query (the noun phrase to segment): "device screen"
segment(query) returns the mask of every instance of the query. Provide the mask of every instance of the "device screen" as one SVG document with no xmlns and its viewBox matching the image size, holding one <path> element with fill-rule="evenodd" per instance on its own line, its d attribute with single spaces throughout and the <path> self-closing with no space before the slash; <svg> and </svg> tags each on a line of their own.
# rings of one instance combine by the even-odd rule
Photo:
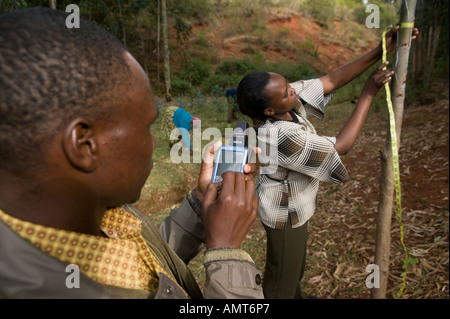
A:
<svg viewBox="0 0 450 319">
<path fill-rule="evenodd" d="M 230 150 L 222 150 L 220 156 L 218 160 L 217 172 L 216 174 L 217 176 L 221 176 L 224 172 L 229 171 L 241 171 L 244 157 L 244 152 L 237 152 Z"/>
</svg>

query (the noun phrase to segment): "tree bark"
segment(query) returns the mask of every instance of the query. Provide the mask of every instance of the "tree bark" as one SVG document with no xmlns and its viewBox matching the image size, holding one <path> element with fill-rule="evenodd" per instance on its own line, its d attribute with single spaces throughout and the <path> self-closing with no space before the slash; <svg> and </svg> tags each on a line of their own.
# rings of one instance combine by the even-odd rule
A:
<svg viewBox="0 0 450 319">
<path fill-rule="evenodd" d="M 160 0 L 158 0 L 157 11 L 158 9 L 157 20 L 157 46 L 156 50 L 157 60 L 157 76 L 158 82 L 160 79 L 160 34 L 161 20 L 160 15 L 161 17 L 161 12 L 160 5 L 161 7 Z"/>
<path fill-rule="evenodd" d="M 393 161 L 393 157 L 391 139 L 391 135 L 388 129 L 387 139 L 381 155 L 382 169 L 380 183 L 380 194 L 377 219 L 377 233 L 375 253 L 375 264 L 379 267 L 380 273 L 380 284 L 379 288 L 372 288 L 371 297 L 375 299 L 382 299 L 386 298 L 386 293 L 388 280 L 391 236 L 391 225 L 395 186 L 394 182 Z M 404 105 L 407 72 L 411 40 L 412 28 L 406 27 L 401 27 L 398 33 L 397 40 L 396 65 L 392 85 L 392 92 L 391 96 L 395 117 L 397 141 L 397 146 L 400 147 L 400 139 Z M 400 19 L 400 23 L 414 22 L 416 0 L 403 0 L 401 10 Z"/>
<path fill-rule="evenodd" d="M 428 62 L 429 62 L 429 66 L 425 83 L 425 88 L 428 88 L 432 77 L 432 73 L 434 68 L 437 49 L 438 48 L 441 29 L 442 24 L 439 18 L 437 21 L 434 21 L 434 32 L 430 33 L 433 34 L 430 36 L 431 48 L 430 56 Z M 438 10 L 442 10 L 441 6 L 440 8 L 439 6 Z"/>
<path fill-rule="evenodd" d="M 143 56 L 143 63 L 145 72 L 148 78 L 147 56 L 146 49 L 144 39 L 142 35 L 141 27 L 139 23 L 138 16 L 139 12 L 140 11 L 136 12 L 135 17 L 136 26 L 138 35 L 139 35 L 139 39 L 141 44 Z"/>
<path fill-rule="evenodd" d="M 162 19 L 162 23 L 164 47 L 164 65 L 165 81 L 166 97 L 166 101 L 169 102 L 172 100 L 171 93 L 170 66 L 170 55 L 168 39 L 168 26 L 167 15 L 166 0 L 161 0 Z"/>
</svg>

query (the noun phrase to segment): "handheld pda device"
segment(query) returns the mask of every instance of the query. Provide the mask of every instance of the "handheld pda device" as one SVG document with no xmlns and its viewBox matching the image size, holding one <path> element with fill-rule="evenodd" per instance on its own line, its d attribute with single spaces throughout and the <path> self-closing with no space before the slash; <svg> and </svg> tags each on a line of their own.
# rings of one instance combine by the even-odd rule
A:
<svg viewBox="0 0 450 319">
<path fill-rule="evenodd" d="M 212 182 L 222 182 L 222 174 L 228 171 L 243 172 L 243 166 L 247 163 L 248 157 L 248 138 L 247 133 L 248 123 L 244 122 L 239 122 L 235 130 L 234 129 L 231 145 L 224 145 L 219 148 L 215 162 L 212 180 Z"/>
</svg>

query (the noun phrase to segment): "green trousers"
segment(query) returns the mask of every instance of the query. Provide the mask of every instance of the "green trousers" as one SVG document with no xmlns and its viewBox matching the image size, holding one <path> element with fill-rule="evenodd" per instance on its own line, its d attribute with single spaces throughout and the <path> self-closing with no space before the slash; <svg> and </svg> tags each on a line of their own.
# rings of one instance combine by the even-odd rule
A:
<svg viewBox="0 0 450 319">
<path fill-rule="evenodd" d="M 264 297 L 268 299 L 300 299 L 306 296 L 302 291 L 300 283 L 304 273 L 306 259 L 307 223 L 297 228 L 292 228 L 289 217 L 285 229 L 281 230 L 272 229 L 263 224 L 267 235 L 267 253 L 263 284 Z"/>
</svg>

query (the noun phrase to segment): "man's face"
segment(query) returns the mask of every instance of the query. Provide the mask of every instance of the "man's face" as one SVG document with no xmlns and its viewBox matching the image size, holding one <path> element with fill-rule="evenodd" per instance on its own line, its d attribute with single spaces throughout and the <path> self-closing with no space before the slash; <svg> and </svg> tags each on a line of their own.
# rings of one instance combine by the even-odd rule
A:
<svg viewBox="0 0 450 319">
<path fill-rule="evenodd" d="M 149 175 L 153 165 L 152 154 L 156 144 L 155 140 L 150 131 L 150 125 L 154 122 L 158 115 L 150 85 L 141 67 L 128 52 L 126 58 L 130 66 L 133 75 L 131 88 L 127 95 L 124 105 L 117 112 L 117 119 L 113 125 L 105 124 L 106 128 L 102 136 L 99 147 L 103 149 L 99 152 L 98 173 L 102 182 L 103 193 L 109 207 L 137 201 L 140 197 L 141 191 Z"/>
</svg>

